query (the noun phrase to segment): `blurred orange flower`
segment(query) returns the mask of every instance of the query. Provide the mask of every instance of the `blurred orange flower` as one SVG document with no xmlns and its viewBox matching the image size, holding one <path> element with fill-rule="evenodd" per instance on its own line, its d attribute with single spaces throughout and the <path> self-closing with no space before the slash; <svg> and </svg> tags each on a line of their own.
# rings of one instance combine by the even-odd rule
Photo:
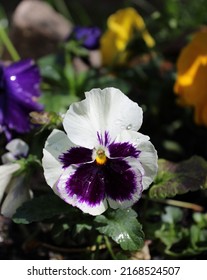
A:
<svg viewBox="0 0 207 280">
<path fill-rule="evenodd" d="M 152 48 L 155 44 L 154 40 L 148 32 L 143 19 L 135 9 L 131 7 L 119 10 L 115 13 L 110 16 L 107 21 L 107 26 L 108 28 L 101 38 L 100 44 L 101 46 L 102 61 L 103 65 L 109 65 L 114 63 L 117 64 L 122 64 L 126 62 L 128 55 L 128 53 L 126 49 L 128 44 L 133 37 L 135 31 L 139 31 L 143 39 L 148 47 Z"/>
<path fill-rule="evenodd" d="M 207 125 L 207 29 L 203 29 L 195 34 L 191 42 L 182 50 L 177 62 L 177 78 L 174 87 L 174 91 L 179 97 L 179 104 L 186 106 L 192 106 L 195 111 L 195 122 L 199 125 Z"/>
</svg>

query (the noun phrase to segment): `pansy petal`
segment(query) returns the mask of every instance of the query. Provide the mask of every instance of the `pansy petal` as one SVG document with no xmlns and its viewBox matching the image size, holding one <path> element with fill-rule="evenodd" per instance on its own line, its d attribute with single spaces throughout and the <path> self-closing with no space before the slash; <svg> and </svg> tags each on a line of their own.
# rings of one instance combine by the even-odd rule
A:
<svg viewBox="0 0 207 280">
<path fill-rule="evenodd" d="M 17 106 L 21 112 L 21 109 L 25 111 L 40 111 L 44 107 L 36 102 L 36 98 L 40 96 L 40 84 L 41 78 L 39 70 L 37 66 L 32 59 L 23 60 L 14 63 L 4 68 L 4 74 L 6 79 L 8 94 L 7 98 L 10 106 L 14 103 L 16 103 L 16 108 Z"/>
<path fill-rule="evenodd" d="M 31 59 L 28 59 L 15 62 L 7 66 L 0 65 L 0 88 L 1 92 L 0 101 L 0 127 L 6 135 L 7 139 L 11 139 L 13 130 L 19 133 L 24 133 L 29 132 L 31 128 L 30 122 L 29 113 L 33 111 L 43 111 L 43 106 L 37 103 L 37 99 L 40 95 L 40 79 L 41 81 L 40 73 L 37 66 Z"/>
<path fill-rule="evenodd" d="M 12 153 L 8 152 L 6 153 L 4 153 L 1 157 L 2 163 L 5 164 L 14 162 L 16 159 L 14 155 Z"/>
<path fill-rule="evenodd" d="M 28 113 L 26 108 L 25 107 L 23 111 L 22 108 L 17 102 L 13 102 L 11 98 L 8 102 L 9 105 L 8 108 L 7 112 L 5 112 L 5 117 L 8 128 L 12 130 L 15 130 L 20 133 L 29 132 L 30 128 L 30 122 L 28 117 Z"/>
<path fill-rule="evenodd" d="M 134 147 L 137 147 L 138 144 L 144 141 L 146 141 L 150 140 L 149 136 L 143 134 L 136 131 L 124 130 L 119 134 L 118 134 L 114 142 L 117 143 L 122 143 L 124 142 L 133 143 Z"/>
<path fill-rule="evenodd" d="M 26 157 L 28 153 L 29 149 L 29 147 L 23 140 L 19 139 L 15 139 L 11 140 L 6 146 L 6 149 L 10 152 L 15 156 L 21 156 Z"/>
<path fill-rule="evenodd" d="M 105 174 L 106 178 L 106 187 L 107 199 L 111 208 L 126 208 L 132 206 L 141 196 L 143 188 L 142 183 L 142 179 L 144 170 L 140 164 L 138 164 L 136 158 L 129 157 L 125 159 L 119 159 L 111 160 L 110 167 Z"/>
<path fill-rule="evenodd" d="M 133 144 L 128 142 L 129 141 L 124 141 L 126 142 L 120 142 L 118 143 L 114 142 L 110 144 L 108 148 L 109 150 L 110 158 L 123 158 L 131 156 L 132 157 L 138 158 L 140 152 Z"/>
<path fill-rule="evenodd" d="M 22 98 L 20 99 L 25 102 L 27 100 L 23 100 L 25 96 L 29 97 L 30 96 L 39 96 L 40 94 L 40 89 L 39 85 L 41 80 L 40 72 L 37 66 L 33 60 L 31 59 L 26 59 L 14 63 L 5 68 L 5 75 L 7 76 L 8 80 L 10 80 L 11 84 L 10 85 L 16 90 L 13 92 L 19 93 L 19 94 L 18 98 Z M 22 97 L 20 93 L 24 94 L 23 95 Z"/>
<path fill-rule="evenodd" d="M 58 160 L 59 160 L 59 156 L 66 151 L 75 146 L 68 138 L 66 134 L 62 131 L 57 129 L 54 129 L 48 137 L 46 141 L 45 146 L 44 148 L 54 155 L 54 157 Z"/>
<path fill-rule="evenodd" d="M 2 199 L 2 198 L 7 187 L 13 175 L 20 167 L 21 166 L 17 163 L 11 163 L 9 164 L 1 165 L 0 168 L 0 203 Z"/>
<path fill-rule="evenodd" d="M 62 167 L 59 161 L 49 152 L 45 149 L 43 151 L 43 156 L 42 163 L 44 170 L 44 176 L 48 185 L 52 188 L 55 193 L 56 193 L 56 183 L 60 176 L 62 172 Z"/>
<path fill-rule="evenodd" d="M 43 157 L 42 162 L 44 170 L 44 175 L 49 186 L 53 188 L 54 192 L 55 190 L 55 185 L 61 174 L 63 172 L 61 163 L 59 159 L 59 156 L 65 152 L 70 148 L 72 144 L 64 132 L 60 131 L 61 130 L 54 129 L 50 135 L 49 136 L 45 144 L 45 146 L 43 150 Z"/>
<path fill-rule="evenodd" d="M 133 131 L 122 131 L 118 137 L 117 136 L 116 141 L 123 142 L 129 141 L 128 142 L 132 144 L 133 144 L 136 149 L 140 152 L 138 160 L 142 165 L 144 169 L 145 172 L 143 178 L 143 190 L 147 189 L 149 186 L 153 181 L 157 173 L 158 165 L 157 161 L 158 159 L 157 153 L 154 147 L 150 141 L 149 142 L 149 137 L 140 133 Z"/>
<path fill-rule="evenodd" d="M 112 142 L 123 129 L 127 129 L 137 131 L 140 127 L 142 123 L 142 109 L 138 105 L 138 104 L 132 101 L 118 89 L 114 88 L 107 88 L 103 89 L 93 89 L 86 93 L 86 100 L 72 104 L 67 112 L 63 121 L 64 128 L 73 143 L 88 148 L 93 148 L 97 143 L 97 134 L 103 136 L 107 132 L 111 139 Z M 84 138 L 79 136 L 84 135 Z"/>
<path fill-rule="evenodd" d="M 13 178 L 10 184 L 10 188 L 8 194 L 5 199 L 2 205 L 1 210 L 1 214 L 5 216 L 6 217 L 11 218 L 19 207 L 26 201 L 30 199 L 31 199 L 32 195 L 31 191 L 25 186 L 24 181 L 24 175 L 22 176 Z"/>
<path fill-rule="evenodd" d="M 93 163 L 86 163 L 88 164 L 76 165 L 72 165 L 64 171 L 57 184 L 57 188 L 59 193 L 59 196 L 66 202 L 81 209 L 83 212 L 88 213 L 92 215 L 98 215 L 104 212 L 107 208 L 107 203 L 105 197 L 105 188 L 104 179 L 102 175 L 101 170 Z"/>
<path fill-rule="evenodd" d="M 143 190 L 147 189 L 149 186 L 153 181 L 157 173 L 158 167 L 158 159 L 157 152 L 151 142 L 147 141 L 148 142 L 142 142 L 136 147 L 142 151 L 139 156 L 139 160 L 142 165 L 144 169 L 145 173 L 143 177 Z"/>
<path fill-rule="evenodd" d="M 73 31 L 73 34 L 76 40 L 80 41 L 81 44 L 82 42 L 83 47 L 87 48 L 85 49 L 93 50 L 98 48 L 99 46 L 99 42 L 101 34 L 101 30 L 97 27 L 88 27 L 76 26 Z"/>
<path fill-rule="evenodd" d="M 188 85 L 192 82 L 196 73 L 196 69 L 200 63 L 204 62 L 204 64 L 206 64 L 207 48 L 206 49 L 207 39 L 207 34 L 206 29 L 203 29 L 203 30 L 196 32 L 193 37 L 191 42 L 184 47 L 181 51 L 177 61 L 178 77 L 179 78 L 183 76 L 183 80 L 186 73 L 189 78 L 186 81 Z M 185 85 L 184 79 L 183 81 L 183 85 Z"/>
<path fill-rule="evenodd" d="M 93 150 L 82 147 L 72 147 L 71 149 L 59 156 L 59 158 L 62 164 L 63 168 L 69 167 L 72 164 L 78 164 L 83 163 L 90 162 L 94 161 L 92 159 Z"/>
</svg>

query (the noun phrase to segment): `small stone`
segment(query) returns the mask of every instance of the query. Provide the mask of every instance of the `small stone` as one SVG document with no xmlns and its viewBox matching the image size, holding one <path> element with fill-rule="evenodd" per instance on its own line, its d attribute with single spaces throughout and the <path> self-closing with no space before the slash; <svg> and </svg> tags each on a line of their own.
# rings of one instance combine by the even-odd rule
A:
<svg viewBox="0 0 207 280">
<path fill-rule="evenodd" d="M 73 26 L 71 22 L 58 13 L 48 4 L 44 2 L 37 0 L 28 0 L 26 1 L 21 1 L 14 12 L 12 19 L 11 30 L 11 39 L 19 54 L 21 58 L 28 58 L 28 57 L 36 59 L 43 56 L 56 51 L 58 46 L 60 42 L 62 42 L 71 34 Z"/>
</svg>

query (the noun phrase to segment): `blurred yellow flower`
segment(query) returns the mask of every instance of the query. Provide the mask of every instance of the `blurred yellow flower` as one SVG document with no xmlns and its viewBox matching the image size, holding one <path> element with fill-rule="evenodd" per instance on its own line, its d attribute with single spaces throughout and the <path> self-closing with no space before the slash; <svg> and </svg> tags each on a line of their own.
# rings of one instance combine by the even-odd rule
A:
<svg viewBox="0 0 207 280">
<path fill-rule="evenodd" d="M 107 21 L 107 26 L 108 28 L 101 38 L 100 43 L 101 52 L 102 56 L 102 61 L 103 65 L 109 65 L 113 63 L 122 64 L 126 62 L 128 56 L 128 52 L 126 50 L 128 44 L 133 37 L 135 31 L 139 31 L 146 44 L 150 48 L 155 45 L 155 41 L 148 32 L 143 19 L 134 8 L 129 7 L 124 9 L 119 10 L 115 13 L 110 16 Z"/>
<path fill-rule="evenodd" d="M 174 91 L 179 97 L 179 101 L 181 105 L 188 106 L 192 106 L 195 111 L 195 122 L 199 125 L 207 125 L 207 30 L 203 29 L 195 34 L 191 42 L 182 50 L 177 62 L 177 79 L 174 86 Z"/>
</svg>

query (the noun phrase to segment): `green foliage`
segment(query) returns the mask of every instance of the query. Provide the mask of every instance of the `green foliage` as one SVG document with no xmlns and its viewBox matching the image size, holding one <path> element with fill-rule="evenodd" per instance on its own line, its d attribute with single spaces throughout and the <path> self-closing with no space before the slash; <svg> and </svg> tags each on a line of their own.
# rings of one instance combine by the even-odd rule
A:
<svg viewBox="0 0 207 280">
<path fill-rule="evenodd" d="M 187 27 L 193 27 L 197 26 L 206 22 L 206 18 L 207 6 L 206 7 L 207 2 L 206 0 L 196 1 L 189 1 L 185 0 L 181 1 L 177 0 L 171 0 L 169 1 L 165 1 L 165 6 L 166 12 L 169 16 L 169 23 L 173 18 L 176 23 L 177 23 L 175 27 L 178 27 L 182 29 L 182 30 Z M 186 10 L 186 4 L 188 8 Z"/>
<path fill-rule="evenodd" d="M 137 221 L 137 215 L 135 211 L 131 209 L 124 210 L 118 209 L 120 210 L 112 211 L 105 215 L 96 216 L 95 221 L 99 224 L 97 230 L 101 233 L 106 235 L 112 238 L 115 242 L 119 244 L 123 250 L 128 250 L 132 251 L 141 249 L 143 246 L 144 235 L 141 224 Z"/>
<path fill-rule="evenodd" d="M 58 219 L 54 225 L 52 231 L 53 237 L 56 243 L 62 243 L 65 239 L 65 234 L 71 235 L 72 234 L 79 235 L 86 230 L 92 233 L 94 230 L 113 239 L 116 243 L 120 245 L 122 249 L 132 251 L 141 249 L 143 245 L 144 235 L 141 224 L 137 221 L 137 215 L 135 211 L 131 209 L 124 210 L 108 211 L 106 215 L 102 215 L 98 216 L 94 219 L 89 215 L 85 215 L 80 211 L 67 204 L 55 195 L 44 195 L 34 198 L 30 201 L 26 202 L 19 208 L 17 210 L 13 217 L 13 222 L 21 224 L 28 224 L 34 222 L 47 221 L 59 216 L 64 216 L 64 218 Z M 94 226 L 94 222 L 95 220 L 95 228 Z"/>
<path fill-rule="evenodd" d="M 159 48 L 162 44 L 165 46 L 169 46 L 172 41 L 180 39 L 176 44 L 184 44 L 187 40 L 186 35 L 203 25 L 207 23 L 206 19 L 207 5 L 207 1 L 205 0 L 198 1 L 178 0 L 169 0 L 167 1 L 162 1 L 158 7 L 153 7 L 153 11 L 151 15 L 152 20 L 149 23 L 150 27 L 153 31 L 154 38 L 156 39 L 157 45 Z M 172 48 L 177 47 L 172 42 Z M 182 35 L 185 34 L 185 36 Z"/>
<path fill-rule="evenodd" d="M 157 176 L 154 183 L 149 192 L 150 198 L 161 198 L 172 197 L 179 194 L 183 194 L 190 191 L 194 191 L 202 189 L 207 188 L 207 163 L 202 157 L 194 156 L 189 159 L 178 163 L 174 163 L 163 159 L 159 160 L 159 168 Z"/>
<path fill-rule="evenodd" d="M 45 219 L 49 219 L 55 216 L 63 214 L 72 214 L 72 212 L 76 210 L 72 207 L 67 204 L 57 196 L 53 194 L 52 195 L 48 194 L 49 195 L 43 195 L 38 197 L 34 197 L 31 201 L 26 202 L 19 208 L 17 210 L 13 217 L 13 221 L 16 223 L 28 224 L 34 222 L 44 221 Z"/>
<path fill-rule="evenodd" d="M 38 64 L 40 68 L 42 79 L 43 79 L 42 84 L 42 89 L 43 93 L 39 101 L 45 106 L 45 110 L 47 111 L 59 113 L 59 112 L 63 113 L 67 110 L 69 105 L 74 102 L 79 100 L 78 93 L 78 88 L 82 82 L 81 74 L 79 75 L 75 74 L 75 72 L 72 66 L 70 61 L 68 62 L 61 62 L 61 57 L 64 58 L 63 54 L 48 55 L 38 60 Z"/>
<path fill-rule="evenodd" d="M 182 257 L 186 256 L 197 255 L 207 250 L 206 240 L 207 238 L 207 214 L 195 213 L 193 215 L 193 220 L 192 224 L 184 226 L 183 224 L 184 216 L 183 212 L 178 208 L 169 206 L 165 208 L 166 213 L 162 213 L 161 218 L 162 224 L 160 228 L 155 231 L 155 237 L 159 239 L 165 246 L 164 250 L 165 254 L 175 257 Z"/>
<path fill-rule="evenodd" d="M 90 215 L 85 215 L 77 209 L 75 211 L 71 209 L 70 205 L 66 205 L 70 208 L 70 212 L 69 214 L 65 213 L 61 214 L 58 218 L 55 219 L 51 230 L 51 235 L 53 240 L 55 244 L 60 245 L 64 245 L 78 247 L 91 244 L 92 245 L 94 244 L 94 240 L 97 238 L 97 234 L 93 226 L 93 219 Z"/>
<path fill-rule="evenodd" d="M 91 76 L 90 76 L 88 81 L 86 85 L 86 90 L 90 90 L 92 88 L 102 88 L 102 89 L 106 87 L 114 87 L 119 88 L 119 89 L 127 94 L 130 92 L 131 88 L 131 87 L 130 83 L 126 80 L 120 78 L 109 73 L 105 73 L 104 75 L 100 76 L 97 75 L 95 71 L 93 71 L 92 73 L 91 71 Z"/>
</svg>

